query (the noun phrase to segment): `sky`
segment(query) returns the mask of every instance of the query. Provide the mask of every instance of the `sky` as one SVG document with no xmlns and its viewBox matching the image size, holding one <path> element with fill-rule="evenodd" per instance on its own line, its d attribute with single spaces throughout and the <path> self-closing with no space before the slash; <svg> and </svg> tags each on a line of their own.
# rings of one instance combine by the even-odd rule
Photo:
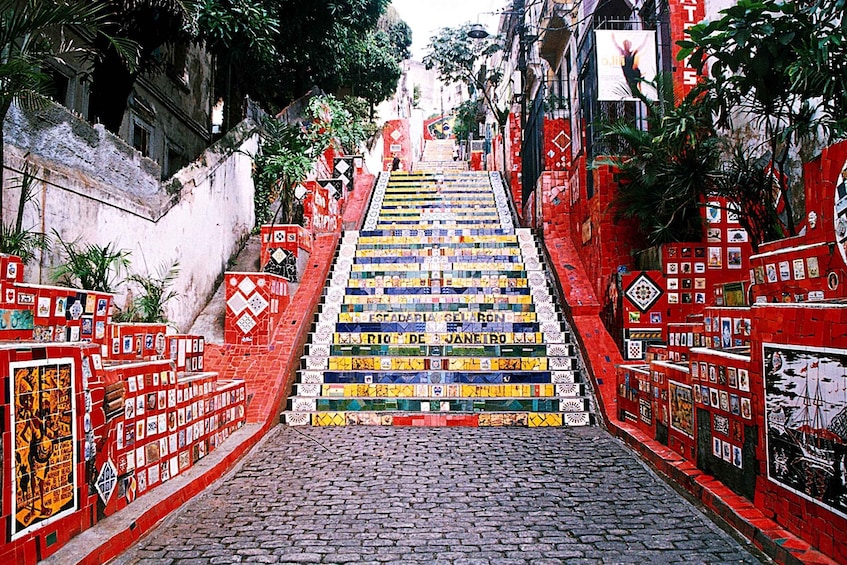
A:
<svg viewBox="0 0 847 565">
<path fill-rule="evenodd" d="M 392 0 L 392 4 L 398 12 L 401 18 L 411 27 L 413 43 L 411 50 L 414 59 L 421 60 L 425 53 L 430 38 L 440 27 L 455 27 L 466 22 L 479 23 L 483 24 L 490 33 L 495 33 L 499 20 L 499 16 L 485 13 L 501 10 L 511 3 L 507 0 Z"/>
</svg>

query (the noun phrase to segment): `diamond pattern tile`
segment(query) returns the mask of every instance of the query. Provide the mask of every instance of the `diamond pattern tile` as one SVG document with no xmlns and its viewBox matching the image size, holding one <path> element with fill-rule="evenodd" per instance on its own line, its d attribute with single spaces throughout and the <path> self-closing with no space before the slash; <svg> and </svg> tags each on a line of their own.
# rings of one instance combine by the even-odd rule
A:
<svg viewBox="0 0 847 565">
<path fill-rule="evenodd" d="M 257 316 L 263 312 L 269 305 L 268 301 L 264 297 L 257 293 L 254 293 L 246 302 L 247 306 L 254 315 Z"/>
<path fill-rule="evenodd" d="M 227 305 L 237 317 L 247 306 L 247 301 L 241 293 L 237 292 L 227 301 Z"/>
<path fill-rule="evenodd" d="M 248 277 L 246 277 L 239 283 L 238 288 L 244 296 L 248 296 L 252 294 L 256 287 L 255 283 Z"/>
<path fill-rule="evenodd" d="M 624 294 L 630 302 L 638 308 L 642 312 L 646 312 L 658 301 L 662 294 L 661 287 L 648 276 L 644 273 L 640 273 L 630 284 L 624 292 Z"/>
<path fill-rule="evenodd" d="M 236 323 L 236 324 L 242 332 L 246 334 L 250 332 L 257 324 L 256 320 L 247 313 L 240 317 Z"/>
</svg>

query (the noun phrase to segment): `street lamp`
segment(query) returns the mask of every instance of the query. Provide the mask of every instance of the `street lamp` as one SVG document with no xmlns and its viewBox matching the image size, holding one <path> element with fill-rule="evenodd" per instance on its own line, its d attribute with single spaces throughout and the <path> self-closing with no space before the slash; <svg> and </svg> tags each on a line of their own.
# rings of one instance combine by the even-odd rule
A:
<svg viewBox="0 0 847 565">
<path fill-rule="evenodd" d="M 512 10 L 496 12 L 490 12 L 501 15 L 511 15 L 518 16 L 518 23 L 513 27 L 518 37 L 519 46 L 517 67 L 520 73 L 521 81 L 521 93 L 515 97 L 519 96 L 520 110 L 520 129 L 522 139 L 526 123 L 526 105 L 524 92 L 526 79 L 526 58 L 525 18 L 526 14 L 524 0 L 514 0 L 512 4 Z M 472 24 L 467 32 L 467 36 L 473 39 L 484 39 L 490 36 L 481 23 Z M 502 137 L 503 151 L 503 171 L 505 176 L 507 169 L 507 158 L 505 121 L 501 125 L 498 117 L 498 125 L 501 129 L 500 133 Z M 521 153 L 523 161 L 523 151 Z"/>
<path fill-rule="evenodd" d="M 473 23 L 466 35 L 474 39 L 483 39 L 489 36 L 489 34 L 481 23 Z"/>
</svg>

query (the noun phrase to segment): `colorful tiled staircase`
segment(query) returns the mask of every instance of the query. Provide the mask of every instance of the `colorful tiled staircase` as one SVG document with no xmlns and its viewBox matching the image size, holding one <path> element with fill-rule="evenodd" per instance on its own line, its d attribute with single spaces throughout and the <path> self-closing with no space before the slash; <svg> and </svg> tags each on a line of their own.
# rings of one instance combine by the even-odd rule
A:
<svg viewBox="0 0 847 565">
<path fill-rule="evenodd" d="M 587 425 L 593 422 L 591 403 L 571 336 L 553 299 L 534 235 L 527 229 L 515 229 L 499 174 L 443 172 L 380 175 L 362 232 L 345 231 L 283 420 L 290 425 L 395 425 L 548 426 Z"/>
<path fill-rule="evenodd" d="M 450 139 L 445 140 L 427 140 L 424 146 L 424 150 L 421 160 L 414 164 L 414 171 L 418 173 L 427 172 L 448 172 L 452 173 L 468 170 L 467 161 L 453 160 L 453 154 L 454 140 Z"/>
</svg>

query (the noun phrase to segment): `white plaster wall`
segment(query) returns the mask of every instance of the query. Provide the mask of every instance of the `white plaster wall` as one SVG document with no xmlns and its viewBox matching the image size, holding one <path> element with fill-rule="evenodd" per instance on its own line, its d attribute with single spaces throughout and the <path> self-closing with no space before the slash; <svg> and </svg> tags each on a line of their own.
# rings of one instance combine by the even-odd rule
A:
<svg viewBox="0 0 847 565">
<path fill-rule="evenodd" d="M 214 291 L 216 281 L 225 269 L 227 263 L 250 233 L 254 223 L 253 184 L 251 175 L 252 159 L 258 145 L 258 136 L 251 122 L 243 122 L 220 143 L 206 151 L 198 160 L 175 175 L 181 184 L 179 194 L 169 194 L 163 185 L 153 194 L 139 195 L 136 187 L 107 185 L 76 169 L 30 154 L 26 158 L 38 168 L 39 192 L 35 204 L 28 206 L 23 227 L 50 233 L 55 229 L 64 240 L 75 240 L 103 245 L 114 243 L 116 247 L 131 251 L 131 272 L 155 274 L 160 265 L 179 261 L 180 273 L 173 286 L 179 297 L 170 302 L 167 309 L 168 316 L 177 331 L 186 331 Z M 59 245 L 54 243 L 50 251 L 25 268 L 25 281 L 46 284 L 52 283 L 56 266 L 64 260 Z M 8 167 L 19 170 L 26 152 L 25 148 L 6 145 Z M 5 202 L 6 222 L 13 221 L 17 198 L 14 190 L 9 190 Z M 119 168 L 125 164 L 103 160 L 98 165 L 104 169 Z M 115 301 L 123 307 L 126 290 L 124 286 Z M 7 187 L 14 172 L 7 172 Z M 132 151 L 130 147 L 127 153 L 132 161 Z"/>
<path fill-rule="evenodd" d="M 412 149 L 413 160 L 417 162 L 420 160 L 423 151 L 424 127 L 424 113 L 419 109 L 413 109 L 409 118 L 410 134 L 410 138 Z"/>
</svg>

